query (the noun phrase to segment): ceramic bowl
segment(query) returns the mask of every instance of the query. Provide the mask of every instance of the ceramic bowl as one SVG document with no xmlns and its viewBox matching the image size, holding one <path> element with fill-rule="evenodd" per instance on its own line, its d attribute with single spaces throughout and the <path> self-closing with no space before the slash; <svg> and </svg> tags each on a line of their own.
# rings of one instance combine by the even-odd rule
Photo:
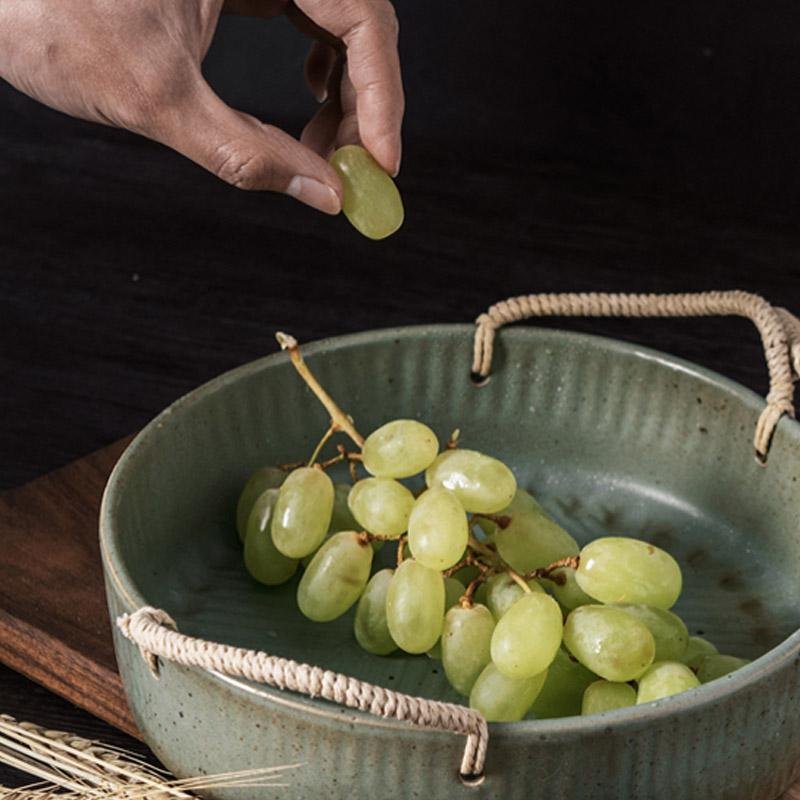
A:
<svg viewBox="0 0 800 800">
<path fill-rule="evenodd" d="M 464 445 L 500 456 L 559 522 L 581 542 L 606 534 L 637 536 L 669 550 L 684 568 L 685 590 L 676 608 L 694 633 L 709 637 L 723 651 L 755 660 L 729 676 L 672 698 L 597 716 L 491 725 L 484 782 L 465 786 L 458 777 L 463 737 L 372 717 L 325 702 L 164 662 L 156 680 L 133 645 L 115 631 L 117 658 L 131 706 L 145 739 L 165 765 L 179 776 L 297 763 L 286 788 L 219 792 L 219 798 L 501 798 L 774 800 L 795 776 L 800 752 L 800 425 L 786 418 L 779 423 L 766 468 L 755 463 L 751 441 L 763 400 L 744 387 L 692 364 L 641 347 L 596 337 L 532 328 L 507 329 L 498 337 L 492 379 L 480 388 L 469 379 L 473 328 L 452 325 L 402 328 L 341 337 L 304 346 L 305 358 L 320 380 L 365 433 L 395 417 L 415 417 L 431 425 L 443 441 L 458 426 Z M 295 373 L 285 354 L 277 353 L 221 376 L 173 404 L 143 430 L 123 455 L 108 484 L 101 515 L 101 540 L 111 618 L 146 604 L 166 609 L 184 633 L 296 659 L 420 696 L 464 702 L 449 690 L 440 663 L 423 656 L 370 657 L 358 648 L 352 636 L 352 613 L 328 625 L 302 619 L 295 605 L 296 579 L 277 590 L 256 584 L 245 571 L 233 520 L 237 496 L 250 472 L 263 465 L 306 459 L 329 422 L 325 412 Z"/>
</svg>

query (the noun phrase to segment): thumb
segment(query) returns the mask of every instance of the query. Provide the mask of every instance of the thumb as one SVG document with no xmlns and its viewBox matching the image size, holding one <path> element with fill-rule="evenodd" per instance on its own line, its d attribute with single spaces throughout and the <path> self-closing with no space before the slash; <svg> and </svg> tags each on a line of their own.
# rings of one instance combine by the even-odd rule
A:
<svg viewBox="0 0 800 800">
<path fill-rule="evenodd" d="M 329 214 L 338 214 L 341 210 L 343 190 L 338 175 L 325 160 L 280 129 L 263 123 L 251 116 L 230 108 L 205 83 L 192 97 L 171 115 L 171 119 L 161 126 L 158 140 L 187 157 L 233 186 L 246 190 L 268 190 L 285 193 L 314 208 Z"/>
</svg>

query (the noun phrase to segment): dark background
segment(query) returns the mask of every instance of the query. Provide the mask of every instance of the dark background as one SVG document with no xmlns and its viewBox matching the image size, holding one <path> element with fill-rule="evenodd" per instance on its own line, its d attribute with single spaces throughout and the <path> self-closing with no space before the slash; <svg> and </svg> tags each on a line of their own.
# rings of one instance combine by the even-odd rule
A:
<svg viewBox="0 0 800 800">
<path fill-rule="evenodd" d="M 400 186 L 408 214 L 402 231 L 381 244 L 361 239 L 342 218 L 326 218 L 281 196 L 240 193 L 166 150 L 129 134 L 69 119 L 0 84 L 0 489 L 16 486 L 137 429 L 169 402 L 214 375 L 273 350 L 275 329 L 287 329 L 303 340 L 363 329 L 424 322 L 469 321 L 491 302 L 511 295 L 539 291 L 673 291 L 743 288 L 800 311 L 800 236 L 796 216 L 800 169 L 800 6 L 791 2 L 602 3 L 423 3 L 397 2 L 408 109 Z M 285 22 L 224 18 L 205 66 L 208 77 L 227 100 L 297 134 L 315 106 L 301 79 L 306 42 Z M 728 320 L 622 321 L 545 322 L 641 341 L 720 370 L 764 394 L 767 385 L 757 337 L 745 323 Z M 129 740 L 0 666 L 0 711 L 134 747 Z"/>
</svg>

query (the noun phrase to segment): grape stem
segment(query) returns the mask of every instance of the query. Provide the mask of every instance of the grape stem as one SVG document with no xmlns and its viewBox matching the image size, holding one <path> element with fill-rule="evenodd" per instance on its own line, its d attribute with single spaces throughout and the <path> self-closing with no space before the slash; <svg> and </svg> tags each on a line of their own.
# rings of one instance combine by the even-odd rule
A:
<svg viewBox="0 0 800 800">
<path fill-rule="evenodd" d="M 398 540 L 396 565 L 399 567 L 403 561 L 405 545 L 407 540 L 407 536 L 403 535 Z"/>
<path fill-rule="evenodd" d="M 505 571 L 511 579 L 515 581 L 523 590 L 526 593 L 532 593 L 531 589 L 524 578 L 512 568 L 506 565 Z"/>
<path fill-rule="evenodd" d="M 287 351 L 294 367 L 309 387 L 326 409 L 330 415 L 332 423 L 348 435 L 361 450 L 364 444 L 364 437 L 356 430 L 350 417 L 346 415 L 317 380 L 306 364 L 301 353 L 297 340 L 292 336 L 282 332 L 277 332 L 276 338 L 282 349 Z"/>
<path fill-rule="evenodd" d="M 472 550 L 483 555 L 494 559 L 496 556 L 495 552 L 488 546 L 478 541 L 474 536 L 470 534 L 468 540 L 468 547 Z"/>
<path fill-rule="evenodd" d="M 551 573 L 556 570 L 565 567 L 577 570 L 580 563 L 580 556 L 577 555 L 564 558 L 556 561 L 546 567 L 537 569 L 525 575 L 525 579 L 544 578 L 550 580 L 562 586 L 566 582 L 563 576 L 552 576 Z"/>
<path fill-rule="evenodd" d="M 322 437 L 317 445 L 308 462 L 307 466 L 310 467 L 314 465 L 318 458 L 322 449 L 334 433 L 338 431 L 339 429 L 338 425 L 334 422 L 332 422 L 328 429 Z"/>
<path fill-rule="evenodd" d="M 469 583 L 463 595 L 459 599 L 460 606 L 464 608 L 472 608 L 474 604 L 473 601 L 473 596 L 478 586 L 486 580 L 485 572 L 479 575 Z"/>
<path fill-rule="evenodd" d="M 460 429 L 456 428 L 451 434 L 449 439 L 444 448 L 448 450 L 456 449 L 459 445 L 460 433 Z"/>
</svg>

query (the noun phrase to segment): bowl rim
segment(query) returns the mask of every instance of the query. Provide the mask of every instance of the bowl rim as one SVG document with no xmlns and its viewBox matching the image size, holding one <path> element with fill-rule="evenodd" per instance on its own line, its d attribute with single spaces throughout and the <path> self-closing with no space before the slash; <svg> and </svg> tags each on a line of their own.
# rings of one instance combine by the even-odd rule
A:
<svg viewBox="0 0 800 800">
<path fill-rule="evenodd" d="M 531 734 L 550 739 L 601 733 L 611 724 L 633 728 L 650 724 L 685 709 L 697 710 L 726 699 L 781 671 L 800 655 L 800 632 L 799 628 L 776 646 L 733 673 L 682 693 L 645 704 L 584 717 L 578 716 L 548 719 L 525 719 L 512 723 L 491 723 L 491 729 L 505 737 L 527 736 Z M 218 375 L 174 401 L 142 428 L 119 458 L 108 480 L 102 498 L 99 519 L 100 552 L 104 572 L 129 613 L 149 603 L 139 592 L 123 561 L 115 540 L 115 514 L 128 471 L 133 468 L 140 453 L 174 413 L 191 406 L 239 379 L 285 362 L 287 356 L 279 351 L 248 362 Z M 747 387 L 712 370 L 652 348 L 601 335 L 527 325 L 503 329 L 502 338 L 540 343 L 555 340 L 593 346 L 654 362 L 666 368 L 689 375 L 728 393 L 757 415 L 766 407 L 764 399 Z M 211 672 L 194 669 L 209 680 L 235 689 L 258 699 L 348 724 L 353 722 L 379 728 L 408 728 L 405 722 L 380 718 L 358 710 L 344 716 L 338 704 Z M 329 337 L 302 344 L 304 356 L 309 358 L 330 351 L 401 338 L 418 339 L 422 336 L 461 333 L 471 342 L 475 328 L 472 324 L 443 323 L 382 328 Z M 778 426 L 800 445 L 800 422 L 784 417 Z M 465 362 L 465 373 L 471 365 Z"/>
</svg>

